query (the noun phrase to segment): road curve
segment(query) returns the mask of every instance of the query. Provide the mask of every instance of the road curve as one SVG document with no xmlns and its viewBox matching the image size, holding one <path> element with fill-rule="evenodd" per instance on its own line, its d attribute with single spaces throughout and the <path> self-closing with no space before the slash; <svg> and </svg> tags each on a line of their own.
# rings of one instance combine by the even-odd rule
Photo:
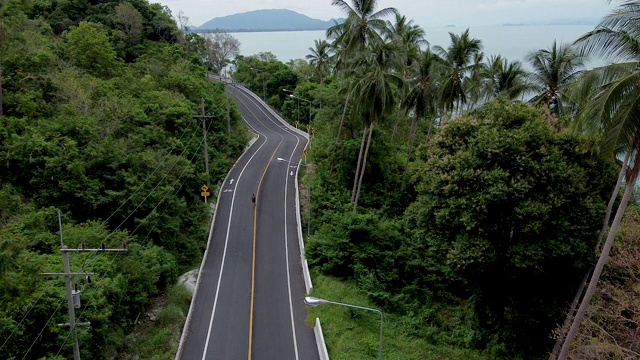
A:
<svg viewBox="0 0 640 360">
<path fill-rule="evenodd" d="M 263 360 L 278 359 L 319 359 L 312 329 L 305 324 L 306 312 L 303 302 L 305 293 L 296 220 L 295 193 L 295 178 L 299 161 L 308 141 L 304 135 L 287 125 L 251 93 L 241 86 L 227 85 L 227 92 L 236 102 L 250 130 L 258 137 L 237 162 L 226 178 L 220 193 L 210 235 L 208 248 L 200 270 L 199 280 L 177 359 L 191 360 L 222 359 Z M 251 195 L 256 195 L 256 206 L 252 206 Z"/>
</svg>

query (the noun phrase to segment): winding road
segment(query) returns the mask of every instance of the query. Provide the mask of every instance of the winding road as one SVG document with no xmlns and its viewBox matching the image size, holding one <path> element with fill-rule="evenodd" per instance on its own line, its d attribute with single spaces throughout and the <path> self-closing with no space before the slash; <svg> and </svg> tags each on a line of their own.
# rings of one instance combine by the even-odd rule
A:
<svg viewBox="0 0 640 360">
<path fill-rule="evenodd" d="M 306 292 L 302 269 L 297 225 L 296 192 L 295 179 L 298 172 L 297 165 L 309 141 L 304 133 L 289 126 L 252 93 L 240 86 L 227 84 L 227 93 L 235 100 L 249 128 L 257 137 L 229 172 L 221 189 L 206 251 L 177 359 L 191 360 L 224 359 L 260 360 L 319 359 L 312 328 L 305 324 L 306 312 L 303 301 Z M 256 207 L 252 203 L 252 193 L 256 198 Z"/>
</svg>

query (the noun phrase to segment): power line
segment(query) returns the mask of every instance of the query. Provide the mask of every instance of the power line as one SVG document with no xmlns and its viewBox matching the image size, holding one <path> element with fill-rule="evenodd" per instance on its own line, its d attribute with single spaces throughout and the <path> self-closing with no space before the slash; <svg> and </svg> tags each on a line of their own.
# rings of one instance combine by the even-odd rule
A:
<svg viewBox="0 0 640 360">
<path fill-rule="evenodd" d="M 80 313 L 77 318 L 81 319 L 87 309 L 95 297 L 102 285 L 101 282 L 92 292 L 92 294 L 88 301 L 85 302 L 85 305 Z M 65 339 L 65 340 L 59 349 L 56 355 L 60 353 L 73 333 L 74 332 L 70 329 L 69 333 Z M 147 217 L 148 218 L 151 214 L 162 202 L 170 192 L 168 190 L 164 196 L 158 204 L 154 208 Z M 202 141 L 190 159 L 188 160 L 192 161 L 195 157 L 199 151 L 202 146 Z M 171 185 L 174 185 L 181 179 L 188 169 L 186 167 L 175 182 Z M 111 259 L 111 263 L 109 268 L 113 268 L 111 267 L 119 255 L 119 253 L 115 253 L 117 254 Z M 163 178 L 156 187 L 164 180 L 164 176 Z M 169 172 L 173 169 L 173 165 L 169 171 Z M 182 188 L 182 184 L 178 190 L 178 191 Z M 180 156 L 181 156 L 185 153 L 183 152 Z M 136 228 L 134 231 L 138 229 Z M 94 261 L 92 260 L 90 263 Z"/>
<path fill-rule="evenodd" d="M 48 287 L 43 291 L 35 302 L 31 305 L 17 325 L 14 328 L 11 333 L 0 347 L 1 351 L 4 347 L 13 336 L 14 334 L 18 329 L 29 314 L 33 309 L 39 302 L 47 291 L 52 287 L 53 283 L 53 282 L 50 281 Z"/>
<path fill-rule="evenodd" d="M 35 343 L 36 343 L 42 334 L 43 332 L 47 327 L 50 321 L 60 308 L 63 302 L 65 302 L 63 298 L 59 303 L 56 309 L 53 313 L 49 318 L 43 327 L 33 341 L 23 357 L 22 360 L 26 359 L 27 356 L 30 351 Z"/>
</svg>

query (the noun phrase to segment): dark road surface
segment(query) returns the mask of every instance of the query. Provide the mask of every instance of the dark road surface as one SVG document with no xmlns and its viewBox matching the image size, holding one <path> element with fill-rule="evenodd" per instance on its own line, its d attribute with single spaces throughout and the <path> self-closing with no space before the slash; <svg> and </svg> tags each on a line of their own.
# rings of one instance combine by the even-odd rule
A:
<svg viewBox="0 0 640 360">
<path fill-rule="evenodd" d="M 244 88 L 227 85 L 227 93 L 236 101 L 248 126 L 257 138 L 229 173 L 222 188 L 199 281 L 178 359 L 188 360 L 221 359 L 263 360 L 319 359 L 312 329 L 305 324 L 306 310 L 303 303 L 305 288 L 302 272 L 295 206 L 297 166 L 309 140 L 302 133 L 285 124 Z M 252 206 L 251 195 L 256 195 L 256 207 Z"/>
</svg>

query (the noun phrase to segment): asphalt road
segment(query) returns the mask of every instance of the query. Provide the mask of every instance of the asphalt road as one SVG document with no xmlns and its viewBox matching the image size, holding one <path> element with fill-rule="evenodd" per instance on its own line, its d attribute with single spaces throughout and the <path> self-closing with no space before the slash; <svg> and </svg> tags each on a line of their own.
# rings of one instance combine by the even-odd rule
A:
<svg viewBox="0 0 640 360">
<path fill-rule="evenodd" d="M 185 328 L 185 338 L 177 358 L 186 360 L 223 359 L 262 360 L 319 359 L 312 329 L 305 324 L 306 312 L 303 301 L 305 295 L 296 222 L 295 191 L 294 179 L 297 174 L 297 165 L 307 144 L 307 139 L 276 118 L 266 107 L 243 88 L 227 85 L 227 92 L 237 103 L 248 126 L 257 138 L 228 174 L 218 201 L 216 213 L 189 321 Z M 256 195 L 256 206 L 252 206 L 251 195 Z"/>
</svg>

